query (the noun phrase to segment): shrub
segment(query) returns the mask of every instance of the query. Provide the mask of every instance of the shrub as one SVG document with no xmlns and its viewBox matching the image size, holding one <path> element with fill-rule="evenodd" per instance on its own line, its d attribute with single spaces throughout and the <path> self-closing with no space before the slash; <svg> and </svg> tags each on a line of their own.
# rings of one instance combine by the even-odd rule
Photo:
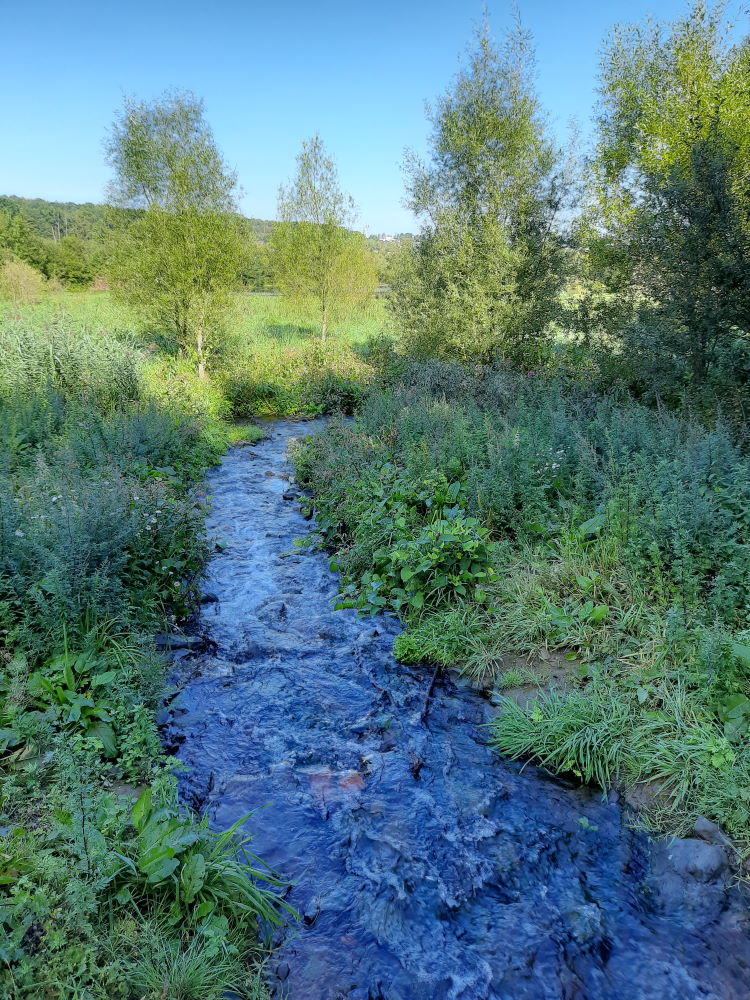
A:
<svg viewBox="0 0 750 1000">
<path fill-rule="evenodd" d="M 481 603 L 486 599 L 486 585 L 493 575 L 486 533 L 475 518 L 467 518 L 460 509 L 451 509 L 446 516 L 425 525 L 416 537 L 394 542 L 393 547 L 377 548 L 373 554 L 373 569 L 365 573 L 361 581 L 362 592 L 357 604 L 361 609 L 375 611 L 390 607 L 397 611 L 434 606 L 459 598 L 470 598 Z"/>
<path fill-rule="evenodd" d="M 244 418 L 259 413 L 290 415 L 301 413 L 352 413 L 374 373 L 372 366 L 355 357 L 348 349 L 332 344 L 309 343 L 299 347 L 266 347 L 251 354 L 241 348 L 223 374 L 222 385 L 234 416 Z"/>
<path fill-rule="evenodd" d="M 37 301 L 43 294 L 45 287 L 45 277 L 32 266 L 21 260 L 12 257 L 4 261 L 0 260 L 0 298 L 9 300 L 15 305 L 25 304 Z"/>
</svg>

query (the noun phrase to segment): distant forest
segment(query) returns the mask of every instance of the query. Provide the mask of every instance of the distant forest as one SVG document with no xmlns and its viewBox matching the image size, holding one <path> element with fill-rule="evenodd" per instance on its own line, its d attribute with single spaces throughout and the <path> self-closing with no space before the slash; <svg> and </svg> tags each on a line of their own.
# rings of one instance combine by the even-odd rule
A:
<svg viewBox="0 0 750 1000">
<path fill-rule="evenodd" d="M 12 195 L 0 195 L 0 264 L 5 255 L 12 254 L 34 267 L 49 279 L 55 279 L 67 287 L 89 288 L 103 273 L 109 235 L 114 225 L 112 210 L 104 204 L 49 201 L 41 198 L 28 199 Z M 257 252 L 251 255 L 244 281 L 249 291 L 271 291 L 273 287 L 266 246 L 274 225 L 272 221 L 242 216 L 242 223 Z M 371 235 L 367 241 L 384 271 L 389 254 L 395 247 L 396 241 Z M 118 211 L 137 217 L 140 213 L 133 208 Z"/>
</svg>

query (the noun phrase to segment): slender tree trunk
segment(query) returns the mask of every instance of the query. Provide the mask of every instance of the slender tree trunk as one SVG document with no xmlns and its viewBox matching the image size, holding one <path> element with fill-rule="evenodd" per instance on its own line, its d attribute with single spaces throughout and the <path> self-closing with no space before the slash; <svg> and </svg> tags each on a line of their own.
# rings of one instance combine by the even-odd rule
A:
<svg viewBox="0 0 750 1000">
<path fill-rule="evenodd" d="M 197 373 L 199 379 L 206 379 L 206 373 L 204 349 L 204 335 L 202 327 L 198 327 L 196 334 Z"/>
</svg>

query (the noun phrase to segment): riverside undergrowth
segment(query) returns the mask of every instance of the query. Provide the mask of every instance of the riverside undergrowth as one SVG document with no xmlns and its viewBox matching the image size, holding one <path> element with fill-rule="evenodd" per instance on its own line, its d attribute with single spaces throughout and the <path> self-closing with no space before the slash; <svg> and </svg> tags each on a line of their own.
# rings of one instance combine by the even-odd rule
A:
<svg viewBox="0 0 750 1000">
<path fill-rule="evenodd" d="M 603 786 L 647 784 L 652 794 L 651 822 L 671 830 L 687 829 L 700 813 L 723 824 L 743 847 L 750 842 L 750 721 L 748 601 L 750 597 L 750 467 L 719 422 L 709 428 L 686 417 L 650 410 L 621 393 L 595 394 L 582 378 L 515 371 L 509 366 L 469 368 L 447 363 L 401 364 L 397 375 L 367 397 L 355 424 L 335 423 L 296 451 L 297 475 L 312 494 L 319 530 L 343 576 L 340 604 L 372 611 L 390 607 L 401 615 L 406 627 L 394 646 L 400 660 L 458 665 L 478 682 L 507 689 L 520 679 L 531 699 L 503 696 L 491 737 L 499 750 L 513 757 L 529 757 Z"/>
<path fill-rule="evenodd" d="M 0 325 L 0 853 L 0 995 L 15 998 L 220 998 L 228 990 L 259 997 L 264 989 L 252 968 L 262 927 L 279 921 L 279 879 L 251 854 L 239 828 L 217 833 L 178 805 L 174 772 L 160 745 L 154 717 L 164 693 L 164 663 L 150 638 L 191 613 L 208 549 L 199 481 L 225 448 L 230 433 L 218 418 L 208 390 L 196 389 L 206 406 L 193 406 L 177 388 L 172 400 L 168 384 L 155 393 L 148 377 L 153 365 L 127 337 L 73 331 L 59 324 L 28 330 L 13 320 Z"/>
</svg>

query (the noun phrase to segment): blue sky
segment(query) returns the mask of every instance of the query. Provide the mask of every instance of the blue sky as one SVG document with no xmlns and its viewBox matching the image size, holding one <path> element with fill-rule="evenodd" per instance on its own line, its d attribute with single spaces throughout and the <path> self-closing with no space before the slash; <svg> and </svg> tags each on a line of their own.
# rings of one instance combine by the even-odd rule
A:
<svg viewBox="0 0 750 1000">
<path fill-rule="evenodd" d="M 247 215 L 273 218 L 278 184 L 290 176 L 301 140 L 319 131 L 338 164 L 342 184 L 356 199 L 361 225 L 371 232 L 395 232 L 415 229 L 411 215 L 402 207 L 403 183 L 400 166 L 405 146 L 423 150 L 427 129 L 423 102 L 446 90 L 482 10 L 482 0 L 263 0 L 156 0 L 125 3 L 108 0 L 31 0 L 25 3 L 0 0 L 4 36 L 0 61 L 0 193 L 74 201 L 101 201 L 108 176 L 101 141 L 125 93 L 148 99 L 173 86 L 192 90 L 205 99 L 207 115 L 227 161 L 238 171 L 244 194 L 241 206 Z M 522 17 L 537 42 L 539 91 L 557 130 L 563 135 L 571 117 L 587 130 L 595 98 L 597 64 L 602 43 L 613 22 L 639 20 L 648 13 L 669 20 L 686 8 L 681 0 L 519 0 Z M 494 34 L 500 35 L 510 19 L 511 0 L 489 0 L 487 5 Z"/>
</svg>

